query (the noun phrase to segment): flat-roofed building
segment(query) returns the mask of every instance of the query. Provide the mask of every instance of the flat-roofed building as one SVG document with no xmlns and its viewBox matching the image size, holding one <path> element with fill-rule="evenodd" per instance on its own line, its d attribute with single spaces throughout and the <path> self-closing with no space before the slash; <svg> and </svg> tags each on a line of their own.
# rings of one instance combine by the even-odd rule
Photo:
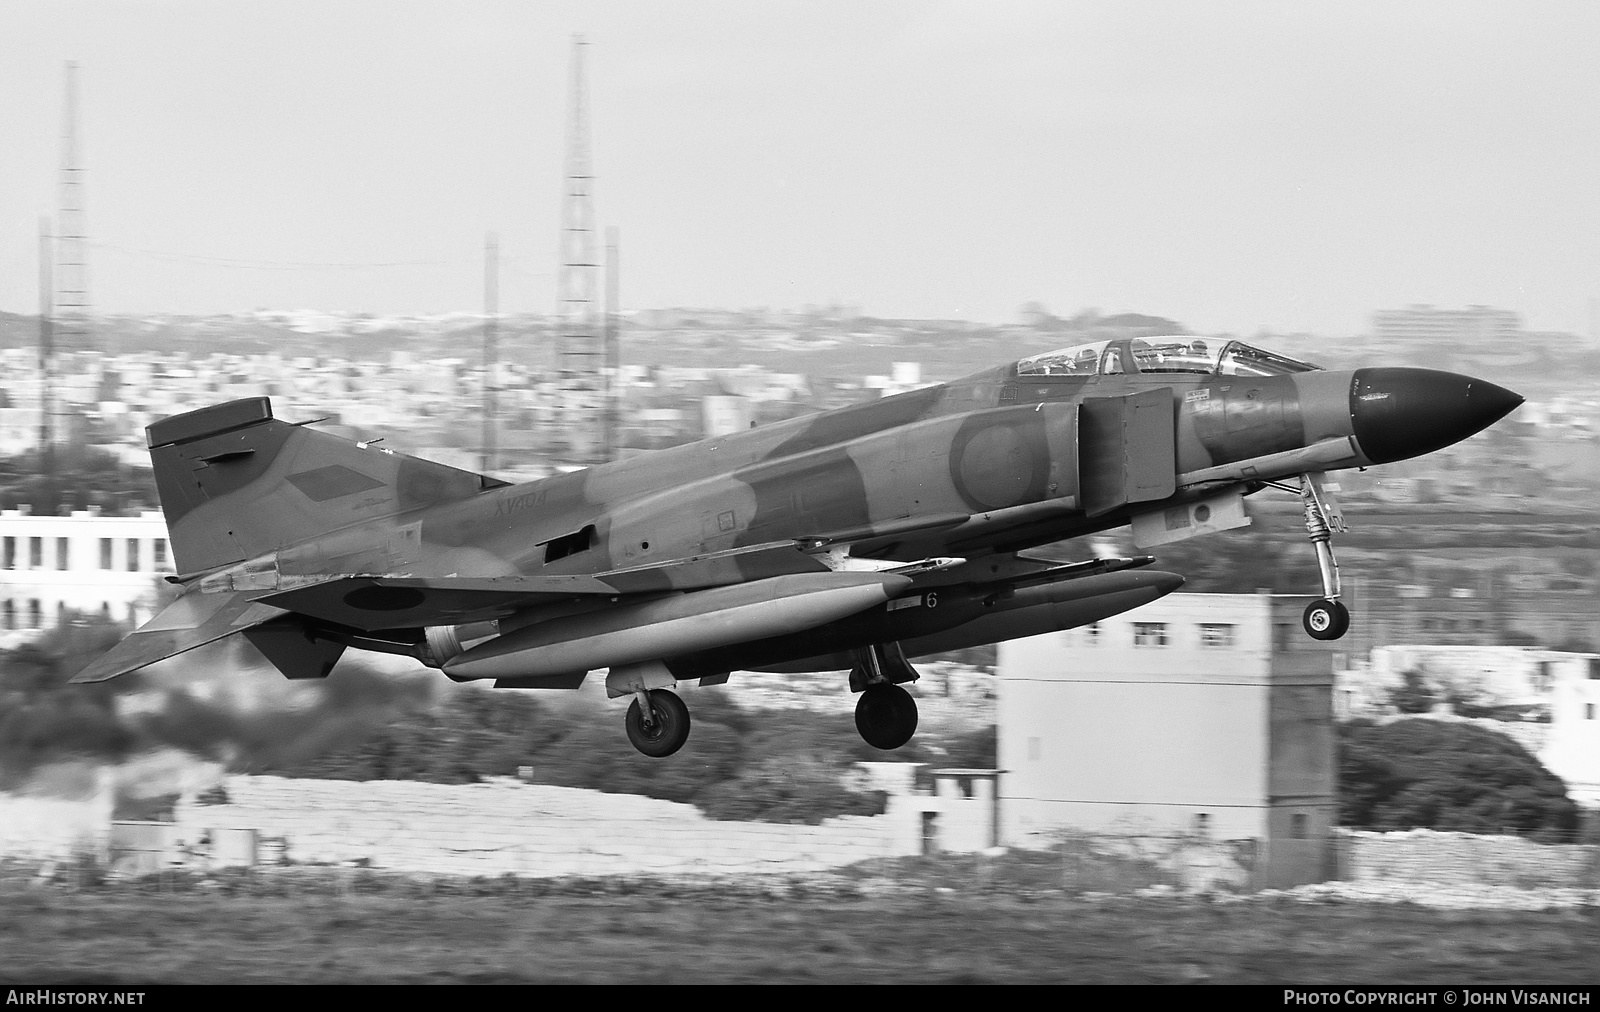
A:
<svg viewBox="0 0 1600 1012">
<path fill-rule="evenodd" d="M 1311 599 L 1306 596 L 1173 594 L 1132 611 L 1082 628 L 1002 643 L 999 648 L 998 757 L 1002 841 L 1013 846 L 1047 845 L 1065 832 L 1162 837 L 1194 836 L 1240 844 L 1257 885 L 1280 885 L 1321 880 L 1331 874 L 1331 832 L 1336 816 L 1332 688 L 1334 671 L 1346 665 L 1338 643 L 1311 640 L 1301 627 L 1301 613 Z"/>
<path fill-rule="evenodd" d="M 1552 680 L 1550 700 L 1551 720 L 1548 736 L 1539 759 L 1567 784 L 1569 798 L 1588 809 L 1600 808 L 1600 654 L 1566 654 L 1551 662 L 1548 669 Z"/>
<path fill-rule="evenodd" d="M 58 625 L 70 613 L 97 616 L 138 625 L 151 617 L 160 578 L 174 572 L 165 521 L 159 511 L 146 511 L 136 516 L 103 516 L 94 511 L 75 511 L 66 516 L 35 515 L 25 508 L 0 510 L 0 643 Z"/>
<path fill-rule="evenodd" d="M 1382 342 L 1400 345 L 1415 342 L 1446 342 L 1468 346 L 1499 341 L 1516 342 L 1521 328 L 1520 318 L 1515 312 L 1484 306 L 1472 306 L 1465 309 L 1444 309 L 1418 304 L 1402 309 L 1379 311 L 1373 314 L 1374 333 Z"/>
</svg>

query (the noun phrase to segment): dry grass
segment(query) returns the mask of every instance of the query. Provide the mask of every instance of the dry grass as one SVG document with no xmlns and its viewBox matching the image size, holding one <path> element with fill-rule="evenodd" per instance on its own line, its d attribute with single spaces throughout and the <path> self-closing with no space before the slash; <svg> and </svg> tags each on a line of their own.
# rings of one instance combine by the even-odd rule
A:
<svg viewBox="0 0 1600 1012">
<path fill-rule="evenodd" d="M 1594 982 L 1600 962 L 1600 919 L 1592 913 L 1445 912 L 1404 906 L 1308 905 L 1275 899 L 1223 904 L 1180 898 L 1085 899 L 972 860 L 910 861 L 803 880 L 705 882 L 405 879 L 333 870 L 292 870 L 200 882 L 188 877 L 73 889 L 0 879 L 0 981 L 35 983 L 294 982 L 405 983 L 520 982 L 657 983 L 892 982 L 1030 982 L 1447 983 Z"/>
</svg>

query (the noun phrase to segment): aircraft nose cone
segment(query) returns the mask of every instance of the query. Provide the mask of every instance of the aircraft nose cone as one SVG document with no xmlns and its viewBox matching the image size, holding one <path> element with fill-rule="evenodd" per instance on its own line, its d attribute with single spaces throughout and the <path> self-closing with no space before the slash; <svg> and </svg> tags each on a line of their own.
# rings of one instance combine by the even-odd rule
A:
<svg viewBox="0 0 1600 1012">
<path fill-rule="evenodd" d="M 1483 380 L 1441 371 L 1416 368 L 1367 368 L 1355 370 L 1349 401 L 1353 430 L 1364 454 L 1375 463 L 1385 463 L 1425 454 L 1460 441 L 1499 420 L 1523 402 L 1521 395 Z"/>
</svg>

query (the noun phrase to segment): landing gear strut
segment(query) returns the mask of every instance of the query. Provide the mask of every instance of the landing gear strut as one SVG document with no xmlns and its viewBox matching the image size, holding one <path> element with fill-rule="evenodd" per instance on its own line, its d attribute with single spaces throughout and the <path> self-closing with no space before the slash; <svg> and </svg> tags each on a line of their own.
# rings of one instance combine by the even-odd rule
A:
<svg viewBox="0 0 1600 1012">
<path fill-rule="evenodd" d="M 642 754 L 656 758 L 670 756 L 679 750 L 687 740 L 690 730 L 690 718 L 687 706 L 678 695 L 664 689 L 648 690 L 637 690 L 625 716 L 625 728 L 630 741 Z"/>
<path fill-rule="evenodd" d="M 861 692 L 856 709 L 855 720 L 858 731 L 867 743 L 878 749 L 893 750 L 905 745 L 914 734 L 918 723 L 916 700 L 897 683 L 916 680 L 919 676 L 906 659 L 898 643 L 876 644 L 855 651 L 854 664 L 850 673 L 851 690 Z"/>
<path fill-rule="evenodd" d="M 1335 640 L 1344 636 L 1350 625 L 1350 613 L 1341 600 L 1341 584 L 1338 566 L 1331 547 L 1332 533 L 1344 533 L 1347 529 L 1337 504 L 1322 485 L 1325 475 L 1320 472 L 1301 473 L 1299 488 L 1274 482 L 1267 484 L 1300 495 L 1306 529 L 1317 555 L 1323 597 L 1309 604 L 1303 614 L 1303 627 L 1312 638 L 1320 640 Z"/>
</svg>

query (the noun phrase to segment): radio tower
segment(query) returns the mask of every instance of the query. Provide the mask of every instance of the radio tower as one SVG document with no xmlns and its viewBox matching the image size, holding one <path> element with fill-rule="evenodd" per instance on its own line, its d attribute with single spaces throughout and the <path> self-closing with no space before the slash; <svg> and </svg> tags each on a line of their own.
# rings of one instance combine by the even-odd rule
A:
<svg viewBox="0 0 1600 1012">
<path fill-rule="evenodd" d="M 600 324 L 597 258 L 593 206 L 593 176 L 590 158 L 583 59 L 586 43 L 581 36 L 574 36 L 571 91 L 571 113 L 568 129 L 560 271 L 557 290 L 558 310 L 557 357 L 563 414 L 566 423 L 565 444 L 570 462 L 588 464 L 605 460 L 603 387 L 604 337 Z"/>
<path fill-rule="evenodd" d="M 65 93 L 59 199 L 55 241 L 55 351 L 68 353 L 91 347 L 88 316 L 89 306 L 83 169 L 77 134 L 77 63 L 67 62 L 65 66 Z"/>
</svg>

